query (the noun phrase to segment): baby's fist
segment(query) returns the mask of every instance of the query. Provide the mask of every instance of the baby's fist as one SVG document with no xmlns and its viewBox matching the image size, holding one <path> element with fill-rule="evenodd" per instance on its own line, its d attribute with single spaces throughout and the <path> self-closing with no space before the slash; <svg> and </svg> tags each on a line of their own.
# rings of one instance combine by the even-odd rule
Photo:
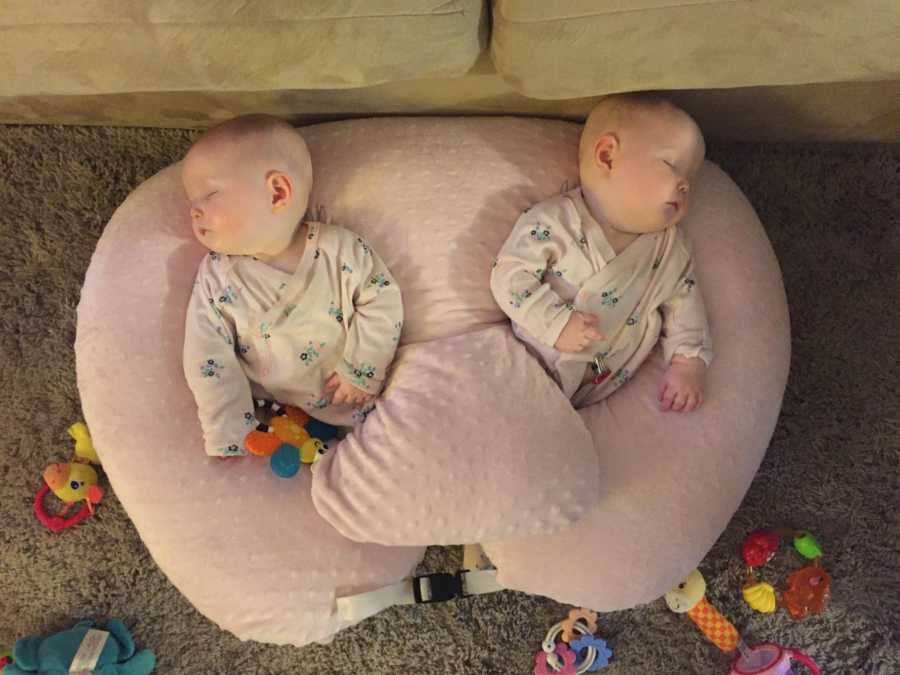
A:
<svg viewBox="0 0 900 675">
<path fill-rule="evenodd" d="M 566 353 L 573 353 L 582 351 L 591 342 L 603 339 L 604 335 L 595 328 L 599 318 L 595 315 L 577 311 L 573 311 L 566 324 L 553 347 L 559 351 Z"/>
<path fill-rule="evenodd" d="M 660 410 L 664 412 L 671 410 L 677 412 L 690 412 L 700 407 L 703 402 L 703 389 L 706 367 L 705 362 L 699 358 L 691 358 L 675 355 L 664 375 L 659 390 Z"/>
<path fill-rule="evenodd" d="M 360 406 L 371 403 L 375 399 L 374 395 L 370 394 L 364 390 L 356 387 L 345 380 L 338 373 L 334 372 L 325 383 L 326 390 L 333 390 L 332 401 L 333 405 L 339 405 L 343 404 Z"/>
</svg>

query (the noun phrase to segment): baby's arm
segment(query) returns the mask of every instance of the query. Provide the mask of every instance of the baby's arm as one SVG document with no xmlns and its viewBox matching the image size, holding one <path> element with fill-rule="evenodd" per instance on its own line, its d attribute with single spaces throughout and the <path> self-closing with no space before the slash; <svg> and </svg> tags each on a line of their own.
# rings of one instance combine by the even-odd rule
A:
<svg viewBox="0 0 900 675">
<path fill-rule="evenodd" d="M 660 385 L 658 397 L 662 411 L 691 412 L 703 403 L 703 388 L 706 370 L 712 359 L 712 343 L 703 300 L 694 273 L 692 260 L 679 280 L 677 289 L 671 298 L 661 306 L 663 325 L 661 341 L 665 361 L 668 367 Z"/>
<path fill-rule="evenodd" d="M 491 274 L 491 289 L 497 303 L 508 316 L 544 344 L 565 351 L 577 351 L 584 347 L 590 339 L 598 339 L 599 335 L 591 327 L 597 318 L 575 311 L 572 305 L 564 302 L 544 279 L 550 266 L 562 259 L 563 241 L 571 237 L 553 215 L 537 205 L 521 215 L 499 253 Z"/>
<path fill-rule="evenodd" d="M 387 370 L 395 355 L 403 322 L 403 307 L 401 293 L 398 285 L 385 264 L 370 246 L 357 240 L 346 263 L 352 268 L 356 286 L 353 290 L 354 311 L 348 322 L 346 343 L 343 358 L 336 372 L 342 382 L 338 382 L 333 402 L 358 404 L 371 402 L 383 388 Z M 333 377 L 329 382 L 332 387 L 337 383 Z"/>
<path fill-rule="evenodd" d="M 238 360 L 235 348 L 236 337 L 233 326 L 220 314 L 213 301 L 216 296 L 204 276 L 204 260 L 191 296 L 186 317 L 183 363 L 185 377 L 194 395 L 204 436 L 206 455 L 225 457 L 247 454 L 244 445 L 245 435 L 256 427 L 250 383 Z"/>
</svg>

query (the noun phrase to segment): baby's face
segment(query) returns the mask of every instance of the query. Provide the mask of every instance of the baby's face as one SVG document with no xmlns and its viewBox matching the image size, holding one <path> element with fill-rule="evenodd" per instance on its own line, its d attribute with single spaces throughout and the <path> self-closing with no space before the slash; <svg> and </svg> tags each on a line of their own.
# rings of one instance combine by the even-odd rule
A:
<svg viewBox="0 0 900 675">
<path fill-rule="evenodd" d="M 212 151 L 196 146 L 185 157 L 182 169 L 182 182 L 189 201 L 193 232 L 200 243 L 211 250 L 230 255 L 275 255 L 284 249 L 291 238 L 297 223 L 288 221 L 273 212 L 270 191 L 266 183 L 265 171 L 246 161 L 231 157 L 227 151 Z"/>
<path fill-rule="evenodd" d="M 661 113 L 645 113 L 620 133 L 618 151 L 612 162 L 612 169 L 603 186 L 589 186 L 602 195 L 605 215 L 614 226 L 621 231 L 639 234 L 661 231 L 679 222 L 684 216 L 690 204 L 690 193 L 693 180 L 703 162 L 706 147 L 699 129 L 686 114 L 669 112 Z M 598 174 L 592 174 L 586 182 L 599 180 Z"/>
</svg>

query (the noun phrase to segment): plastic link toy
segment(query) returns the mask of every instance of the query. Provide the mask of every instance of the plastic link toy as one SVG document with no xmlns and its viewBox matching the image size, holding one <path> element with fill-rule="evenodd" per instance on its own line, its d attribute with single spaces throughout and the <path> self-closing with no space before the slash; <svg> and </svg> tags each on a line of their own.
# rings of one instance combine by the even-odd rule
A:
<svg viewBox="0 0 900 675">
<path fill-rule="evenodd" d="M 570 611 L 566 619 L 552 626 L 542 643 L 542 649 L 535 654 L 533 675 L 578 675 L 597 671 L 602 667 L 608 666 L 612 653 L 604 640 L 595 634 L 597 629 L 596 613 L 582 608 L 578 608 Z"/>
<path fill-rule="evenodd" d="M 754 610 L 764 613 L 773 613 L 779 605 L 786 608 L 793 619 L 801 619 L 823 611 L 830 597 L 831 578 L 821 565 L 822 550 L 815 538 L 807 531 L 798 531 L 787 529 L 768 530 L 762 529 L 749 534 L 742 545 L 742 555 L 747 566 L 747 579 L 742 591 L 745 602 Z M 757 579 L 754 568 L 761 568 L 773 558 L 780 546 L 781 538 L 791 538 L 796 551 L 811 563 L 789 575 L 786 589 L 779 595 L 771 584 Z"/>
</svg>

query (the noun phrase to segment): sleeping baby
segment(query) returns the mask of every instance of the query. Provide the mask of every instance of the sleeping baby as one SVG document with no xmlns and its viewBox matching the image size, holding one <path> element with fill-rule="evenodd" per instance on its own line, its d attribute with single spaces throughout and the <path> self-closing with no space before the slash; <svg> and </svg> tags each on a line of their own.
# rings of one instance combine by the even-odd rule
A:
<svg viewBox="0 0 900 675">
<path fill-rule="evenodd" d="M 648 95 L 617 95 L 604 98 L 588 116 L 579 145 L 580 187 L 535 205 L 522 214 L 496 259 L 491 276 L 491 289 L 496 300 L 512 320 L 514 333 L 528 345 L 577 408 L 602 400 L 626 383 L 660 340 L 666 368 L 657 392 L 661 411 L 692 411 L 702 404 L 705 372 L 712 357 L 711 341 L 704 305 L 696 279 L 688 240 L 678 227 L 689 206 L 691 183 L 704 160 L 705 144 L 700 130 L 688 114 L 661 98 Z"/>
<path fill-rule="evenodd" d="M 183 359 L 185 376 L 197 402 L 207 454 L 215 456 L 245 455 L 244 437 L 259 424 L 254 411 L 254 399 L 266 399 L 301 408 L 320 421 L 339 426 L 358 424 L 371 411 L 397 347 L 403 320 L 401 293 L 389 271 L 367 241 L 343 227 L 304 220 L 312 183 L 311 159 L 303 138 L 292 126 L 277 118 L 257 114 L 233 119 L 206 132 L 189 150 L 182 165 L 182 180 L 189 202 L 194 235 L 210 252 L 201 262 L 187 311 Z"/>
</svg>

